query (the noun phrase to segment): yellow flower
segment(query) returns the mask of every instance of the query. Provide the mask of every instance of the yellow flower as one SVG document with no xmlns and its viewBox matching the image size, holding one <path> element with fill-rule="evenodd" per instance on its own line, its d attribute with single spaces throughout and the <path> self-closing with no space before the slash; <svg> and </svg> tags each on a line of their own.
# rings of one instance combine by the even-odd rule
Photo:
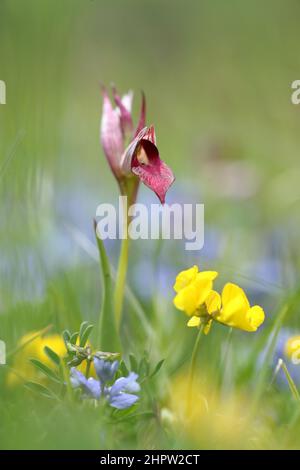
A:
<svg viewBox="0 0 300 470">
<path fill-rule="evenodd" d="M 288 339 L 285 345 L 285 355 L 295 364 L 299 364 L 300 362 L 300 335 L 296 335 Z"/>
<path fill-rule="evenodd" d="M 59 357 L 63 358 L 66 354 L 66 349 L 65 344 L 61 336 L 57 334 L 55 334 L 44 336 L 42 331 L 33 331 L 26 334 L 18 341 L 17 346 L 20 350 L 15 354 L 12 366 L 6 378 L 6 382 L 8 386 L 15 386 L 21 384 L 25 381 L 45 381 L 45 377 L 29 360 L 33 358 L 38 360 L 50 368 L 54 369 L 54 365 L 43 349 L 47 346 L 53 350 Z M 86 359 L 77 367 L 82 373 L 85 373 L 87 365 Z M 96 372 L 93 363 L 90 363 L 89 375 L 96 378 Z M 77 344 L 80 342 L 77 339 Z M 90 343 L 87 344 L 91 347 Z"/>
<path fill-rule="evenodd" d="M 189 389 L 189 375 L 183 372 L 172 379 L 169 397 L 167 404 L 171 418 L 170 422 L 164 422 L 165 426 L 169 426 L 179 432 L 191 447 L 213 449 L 228 448 L 232 449 L 249 448 L 253 445 L 251 438 L 253 439 L 253 424 L 250 416 L 247 412 L 247 406 L 248 402 L 246 397 L 238 395 L 225 394 L 225 396 L 221 396 L 213 383 L 209 382 L 207 375 L 204 376 L 205 371 L 202 370 L 203 375 L 199 372 L 195 378 L 193 384 L 191 392 Z M 190 392 L 192 397 L 190 410 L 186 405 L 186 397 Z M 254 432 L 258 432 L 257 427 Z"/>
<path fill-rule="evenodd" d="M 265 317 L 264 310 L 258 305 L 251 307 L 246 295 L 242 288 L 232 283 L 227 283 L 224 287 L 222 293 L 222 307 L 218 314 L 214 318 L 219 322 L 229 326 L 251 332 L 256 331 L 260 325 L 264 322 Z"/>
<path fill-rule="evenodd" d="M 204 333 L 208 333 L 212 320 L 214 320 L 225 325 L 250 332 L 256 331 L 259 326 L 263 323 L 265 316 L 263 309 L 258 305 L 251 307 L 246 295 L 242 288 L 232 283 L 228 283 L 224 286 L 221 297 L 217 292 L 212 291 L 206 301 L 206 311 L 197 316 L 193 316 L 187 325 L 191 327 L 198 326 L 202 323 L 205 323 Z"/>
<path fill-rule="evenodd" d="M 180 272 L 176 278 L 174 289 L 177 294 L 174 299 L 174 303 L 175 307 L 184 312 L 189 316 L 193 315 L 205 302 L 212 290 L 213 280 L 217 277 L 218 273 L 214 271 L 207 271 L 199 272 L 197 265 L 191 268 Z"/>
<path fill-rule="evenodd" d="M 192 316 L 190 320 L 188 321 L 187 325 L 190 327 L 198 327 L 202 324 L 204 324 L 204 334 L 208 334 L 210 330 L 214 314 L 220 311 L 221 305 L 221 298 L 218 292 L 211 290 L 205 302 L 205 310 L 201 312 L 199 316 Z"/>
<path fill-rule="evenodd" d="M 21 347 L 20 351 L 16 352 L 12 366 L 12 368 L 7 375 L 6 382 L 8 386 L 14 386 L 23 382 L 24 380 L 29 381 L 34 381 L 40 378 L 40 374 L 36 367 L 30 362 L 31 357 L 37 359 L 49 367 L 53 369 L 54 365 L 53 364 L 44 351 L 45 346 L 47 346 L 57 353 L 61 358 L 66 354 L 66 350 L 64 342 L 60 335 L 54 334 L 43 337 L 40 335 L 38 331 L 33 331 L 24 335 L 18 342 L 17 347 Z"/>
</svg>

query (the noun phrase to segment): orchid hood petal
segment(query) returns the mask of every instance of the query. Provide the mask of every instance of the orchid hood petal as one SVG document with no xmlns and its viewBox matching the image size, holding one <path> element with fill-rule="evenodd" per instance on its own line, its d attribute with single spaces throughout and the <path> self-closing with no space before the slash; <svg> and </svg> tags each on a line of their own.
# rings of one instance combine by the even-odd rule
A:
<svg viewBox="0 0 300 470">
<path fill-rule="evenodd" d="M 154 127 L 152 126 L 143 128 L 124 152 L 121 163 L 121 167 L 124 174 L 128 174 L 131 172 L 137 176 L 147 186 L 156 193 L 162 204 L 165 202 L 165 196 L 167 191 L 174 181 L 175 178 L 170 168 L 161 160 L 156 144 L 156 139 Z"/>
</svg>

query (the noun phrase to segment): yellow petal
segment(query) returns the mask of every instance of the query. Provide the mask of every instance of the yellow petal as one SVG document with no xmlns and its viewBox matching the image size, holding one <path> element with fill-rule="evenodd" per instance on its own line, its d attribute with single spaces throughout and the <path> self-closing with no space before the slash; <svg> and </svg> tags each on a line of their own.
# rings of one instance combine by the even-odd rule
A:
<svg viewBox="0 0 300 470">
<path fill-rule="evenodd" d="M 229 326 L 249 331 L 249 322 L 246 315 L 249 309 L 245 309 L 245 305 L 243 297 L 240 295 L 238 295 L 230 301 L 225 307 L 223 306 L 217 315 L 214 315 L 214 319 L 228 326 Z"/>
<path fill-rule="evenodd" d="M 261 307 L 256 305 L 249 309 L 246 316 L 249 323 L 249 327 L 251 328 L 251 331 L 256 331 L 259 326 L 264 322 L 265 316 L 264 311 Z"/>
<path fill-rule="evenodd" d="M 33 365 L 29 360 L 29 358 L 37 358 L 38 354 L 38 351 L 40 351 L 42 343 L 42 339 L 39 335 L 39 331 L 31 331 L 20 338 L 17 344 L 17 346 L 22 348 L 15 354 L 13 363 L 12 368 L 9 372 L 6 378 L 6 384 L 9 386 L 13 386 L 17 385 L 21 383 L 23 379 L 31 380 L 36 379 L 37 372 L 35 367 Z"/>
<path fill-rule="evenodd" d="M 188 322 L 187 325 L 189 327 L 198 327 L 201 323 L 200 317 L 194 316 L 192 316 Z"/>
<path fill-rule="evenodd" d="M 222 293 L 222 303 L 223 307 L 226 307 L 231 301 L 237 299 L 235 298 L 239 298 L 239 301 L 242 306 L 243 303 L 243 309 L 244 307 L 245 311 L 249 309 L 250 305 L 246 295 L 242 288 L 241 288 L 235 284 L 231 283 L 227 283 L 224 287 Z"/>
<path fill-rule="evenodd" d="M 209 294 L 205 301 L 207 310 L 209 314 L 211 314 L 215 312 L 220 310 L 221 306 L 221 297 L 219 293 L 213 290 L 209 293 Z"/>
<path fill-rule="evenodd" d="M 199 272 L 196 277 L 199 279 L 203 280 L 207 280 L 212 281 L 218 276 L 218 272 L 214 271 L 201 271 L 203 272 Z"/>
<path fill-rule="evenodd" d="M 225 301 L 225 305 L 223 304 L 220 312 L 217 316 L 213 317 L 218 321 L 229 326 L 244 330 L 250 332 L 256 331 L 259 326 L 263 323 L 265 317 L 263 309 L 260 306 L 248 307 L 249 303 L 244 291 L 237 286 L 231 285 L 225 293 L 225 298 L 228 297 Z M 222 301 L 223 299 L 223 292 L 222 294 Z"/>
<path fill-rule="evenodd" d="M 199 278 L 198 279 L 198 275 L 196 279 L 192 284 L 192 285 L 195 289 L 197 293 L 197 305 L 198 307 L 204 303 L 208 297 L 212 290 L 213 283 L 212 280 Z"/>
<path fill-rule="evenodd" d="M 199 294 L 197 288 L 194 284 L 191 284 L 186 287 L 180 290 L 176 296 L 175 295 L 174 301 L 173 301 L 176 308 L 183 311 L 189 315 L 191 315 L 195 312 L 199 305 L 198 298 L 199 300 Z"/>
<path fill-rule="evenodd" d="M 188 269 L 181 272 L 177 275 L 175 284 L 174 285 L 174 289 L 177 293 L 182 289 L 187 286 L 195 279 L 198 272 L 198 268 L 195 264 L 194 266 Z"/>
<path fill-rule="evenodd" d="M 212 280 L 203 280 L 200 278 L 196 277 L 196 279 L 187 286 L 181 289 L 175 297 L 174 302 L 175 307 L 183 311 L 189 315 L 193 315 L 198 308 L 203 304 L 211 291 L 212 287 Z"/>
</svg>

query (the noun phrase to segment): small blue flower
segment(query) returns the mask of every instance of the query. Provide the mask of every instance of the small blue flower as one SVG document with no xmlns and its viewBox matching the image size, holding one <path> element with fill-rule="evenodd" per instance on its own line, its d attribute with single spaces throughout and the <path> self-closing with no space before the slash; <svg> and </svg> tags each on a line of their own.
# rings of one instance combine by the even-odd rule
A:
<svg viewBox="0 0 300 470">
<path fill-rule="evenodd" d="M 98 401 L 101 395 L 101 387 L 100 382 L 92 377 L 87 378 L 78 370 L 74 368 L 76 367 L 72 367 L 71 372 L 71 378 L 70 376 L 71 383 L 74 388 L 81 387 L 85 394 L 85 396 L 92 398 L 96 398 Z"/>
<path fill-rule="evenodd" d="M 91 377 L 87 379 L 83 374 L 74 367 L 71 368 L 71 373 L 70 380 L 73 387 L 76 388 L 81 387 L 85 395 L 85 396 L 97 399 L 99 399 L 101 395 L 101 386 L 100 382 L 95 379 Z"/>
<path fill-rule="evenodd" d="M 100 380 L 97 380 L 91 377 L 87 379 L 84 375 L 74 367 L 71 370 L 70 379 L 71 383 L 74 388 L 81 388 L 83 392 L 83 398 L 92 398 L 99 400 L 102 395 L 112 407 L 119 409 L 126 409 L 133 405 L 139 398 L 135 393 L 140 392 L 140 386 L 137 381 L 138 375 L 132 372 L 126 377 L 119 377 L 110 387 L 105 384 L 112 381 L 119 366 L 118 361 L 111 362 L 96 358 L 94 358 L 95 369 Z"/>
<path fill-rule="evenodd" d="M 113 380 L 114 377 L 119 367 L 119 363 L 117 360 L 113 362 L 108 361 L 94 357 L 94 364 L 97 375 L 99 377 L 100 381 L 104 383 Z"/>
<path fill-rule="evenodd" d="M 106 390 L 106 395 L 110 405 L 114 407 L 119 409 L 123 409 L 127 408 L 131 406 L 138 400 L 138 396 L 133 394 L 140 391 L 140 386 L 136 380 L 139 376 L 136 374 L 131 372 L 126 378 L 122 377 L 116 380 L 112 386 Z M 131 393 L 125 393 L 129 391 Z"/>
</svg>

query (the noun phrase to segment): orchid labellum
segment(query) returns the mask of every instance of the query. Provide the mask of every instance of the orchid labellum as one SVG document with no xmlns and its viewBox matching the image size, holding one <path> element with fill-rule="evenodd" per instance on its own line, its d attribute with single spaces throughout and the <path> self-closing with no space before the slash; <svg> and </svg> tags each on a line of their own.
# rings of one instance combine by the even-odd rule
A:
<svg viewBox="0 0 300 470">
<path fill-rule="evenodd" d="M 115 88 L 113 88 L 114 108 L 111 102 L 106 89 L 103 89 L 103 109 L 100 132 L 101 143 L 108 162 L 120 186 L 121 190 L 126 186 L 126 181 L 133 178 L 136 183 L 136 190 L 140 180 L 153 191 L 156 193 L 162 204 L 165 202 L 165 196 L 167 191 L 175 179 L 171 170 L 160 158 L 159 152 L 156 146 L 156 139 L 154 127 L 145 127 L 145 121 L 146 107 L 144 94 L 143 96 L 138 126 L 134 129 L 131 111 L 133 94 L 130 92 L 122 97 L 119 96 Z"/>
</svg>

